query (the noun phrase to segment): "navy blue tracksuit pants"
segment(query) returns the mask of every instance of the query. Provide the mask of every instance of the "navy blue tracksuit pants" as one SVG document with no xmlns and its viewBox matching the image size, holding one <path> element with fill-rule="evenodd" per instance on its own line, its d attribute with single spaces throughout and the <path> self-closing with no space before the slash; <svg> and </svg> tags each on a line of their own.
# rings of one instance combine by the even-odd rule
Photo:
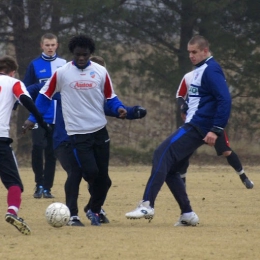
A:
<svg viewBox="0 0 260 260">
<path fill-rule="evenodd" d="M 181 210 L 181 214 L 193 211 L 192 210 L 186 191 L 185 185 L 180 176 L 178 172 L 185 162 L 192 154 L 196 149 L 205 143 L 203 140 L 203 135 L 193 126 L 189 124 L 185 124 L 177 130 L 164 141 L 163 141 L 155 151 L 153 157 L 153 163 L 150 177 L 147 183 L 143 197 L 143 201 L 150 201 L 150 206 L 154 207 L 155 200 L 162 186 L 165 181 L 174 196 L 179 205 Z"/>
<path fill-rule="evenodd" d="M 70 139 L 76 159 L 81 170 L 82 176 L 90 185 L 90 191 L 91 195 L 90 208 L 94 213 L 99 213 L 106 197 L 108 190 L 111 185 L 111 181 L 108 174 L 109 160 L 109 153 L 110 141 L 106 126 L 98 131 L 93 133 L 87 134 L 79 134 L 70 136 Z M 108 188 L 108 183 L 110 184 Z"/>
</svg>

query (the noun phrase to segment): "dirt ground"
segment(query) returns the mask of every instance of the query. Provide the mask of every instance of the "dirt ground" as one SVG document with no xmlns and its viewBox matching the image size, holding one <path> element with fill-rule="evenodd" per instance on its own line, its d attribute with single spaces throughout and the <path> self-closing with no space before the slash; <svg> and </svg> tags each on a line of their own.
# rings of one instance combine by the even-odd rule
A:
<svg viewBox="0 0 260 260">
<path fill-rule="evenodd" d="M 155 216 L 151 223 L 144 219 L 136 220 L 129 220 L 124 217 L 125 213 L 134 209 L 142 196 L 146 182 L 150 173 L 150 167 L 142 166 L 110 167 L 110 175 L 113 183 L 104 206 L 111 224 L 105 224 L 100 227 L 91 226 L 82 209 L 89 198 L 86 182 L 81 183 L 79 199 L 79 216 L 86 227 L 70 227 L 54 228 L 48 225 L 44 217 L 46 207 L 53 202 L 64 202 L 64 193 L 63 186 L 66 176 L 64 172 L 58 167 L 52 191 L 56 199 L 41 199 L 37 200 L 33 198 L 34 186 L 33 174 L 30 168 L 20 170 L 25 188 L 22 205 L 19 215 L 25 219 L 32 229 L 32 233 L 29 237 L 22 235 L 13 227 L 4 221 L 4 215 L 6 211 L 6 191 L 2 184 L 0 188 L 0 197 L 2 201 L 0 208 L 3 217 L 0 223 L 0 260 L 23 259 L 27 260 L 70 259 L 79 260 L 83 259 L 114 260 L 118 259 L 123 260 L 134 259 L 165 260 L 169 259 L 180 260 L 219 260 L 260 259 L 260 221 L 260 191 L 259 186 L 260 180 L 259 167 L 246 167 L 248 176 L 254 181 L 255 186 L 252 190 L 248 190 L 244 187 L 239 178 L 230 167 L 217 166 L 190 167 L 187 179 L 187 189 L 194 211 L 200 216 L 200 224 L 196 227 L 173 227 L 179 216 L 179 208 L 165 184 L 156 199 Z"/>
</svg>

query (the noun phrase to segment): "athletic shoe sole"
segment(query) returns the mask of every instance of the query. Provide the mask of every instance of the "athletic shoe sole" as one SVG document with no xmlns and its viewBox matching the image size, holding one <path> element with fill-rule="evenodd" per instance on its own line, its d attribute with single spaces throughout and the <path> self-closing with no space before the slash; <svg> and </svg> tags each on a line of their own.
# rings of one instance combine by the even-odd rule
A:
<svg viewBox="0 0 260 260">
<path fill-rule="evenodd" d="M 31 231 L 29 227 L 23 220 L 24 219 L 19 218 L 14 215 L 10 214 L 6 214 L 5 220 L 12 225 L 17 228 L 18 231 L 25 235 L 30 235 L 31 233 Z"/>
<path fill-rule="evenodd" d="M 154 216 L 152 215 L 144 215 L 142 216 L 126 216 L 127 219 L 139 219 L 144 218 L 150 220 L 152 220 Z"/>
<path fill-rule="evenodd" d="M 85 226 L 81 221 L 77 221 L 71 220 L 67 223 L 67 226 L 73 226 L 84 227 Z"/>
</svg>

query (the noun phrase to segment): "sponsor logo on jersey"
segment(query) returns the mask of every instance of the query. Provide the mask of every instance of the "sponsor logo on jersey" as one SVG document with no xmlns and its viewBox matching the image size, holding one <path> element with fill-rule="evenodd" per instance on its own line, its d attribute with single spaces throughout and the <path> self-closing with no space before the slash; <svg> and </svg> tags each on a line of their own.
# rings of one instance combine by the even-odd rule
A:
<svg viewBox="0 0 260 260">
<path fill-rule="evenodd" d="M 95 73 L 96 72 L 92 71 L 90 73 L 91 78 L 95 78 Z"/>
<path fill-rule="evenodd" d="M 42 73 L 45 73 L 46 71 L 46 69 L 41 70 L 38 72 Z"/>
<path fill-rule="evenodd" d="M 191 85 L 189 87 L 189 95 L 199 95 L 198 87 Z"/>
<path fill-rule="evenodd" d="M 96 87 L 96 83 L 91 81 L 83 80 L 81 81 L 77 81 L 70 83 L 70 85 L 69 86 L 74 89 L 80 90 L 91 89 Z"/>
</svg>

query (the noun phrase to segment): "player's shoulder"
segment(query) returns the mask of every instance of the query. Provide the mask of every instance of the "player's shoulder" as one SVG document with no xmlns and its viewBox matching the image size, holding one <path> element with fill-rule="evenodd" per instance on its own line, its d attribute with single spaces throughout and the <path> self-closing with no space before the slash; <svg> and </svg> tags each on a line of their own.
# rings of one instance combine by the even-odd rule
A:
<svg viewBox="0 0 260 260">
<path fill-rule="evenodd" d="M 90 68 L 96 68 L 94 69 L 99 70 L 105 72 L 107 71 L 105 67 L 93 61 L 90 61 Z"/>
<path fill-rule="evenodd" d="M 73 61 L 69 61 L 69 62 L 66 61 L 61 67 L 57 68 L 56 72 L 58 73 L 58 74 L 62 72 L 63 74 L 63 72 L 71 69 L 74 65 L 73 66 Z"/>
<path fill-rule="evenodd" d="M 57 57 L 56 59 L 62 62 L 64 62 L 64 64 L 68 62 L 64 59 L 58 56 Z"/>
<path fill-rule="evenodd" d="M 37 56 L 37 57 L 31 60 L 30 64 L 33 64 L 38 62 L 42 60 L 42 57 L 41 56 Z"/>
<path fill-rule="evenodd" d="M 213 74 L 217 72 L 217 73 L 221 72 L 219 73 L 223 73 L 221 66 L 213 57 L 207 62 L 207 67 L 205 69 L 205 74 L 210 74 L 214 73 Z"/>
<path fill-rule="evenodd" d="M 6 75 L 2 76 L 1 75 L 1 80 L 0 80 L 2 85 L 11 86 L 9 87 L 13 86 L 18 85 L 16 84 L 24 86 L 24 83 L 20 80 L 10 76 Z"/>
<path fill-rule="evenodd" d="M 188 78 L 193 77 L 194 71 L 193 70 L 189 72 L 184 75 L 184 78 Z"/>
</svg>

